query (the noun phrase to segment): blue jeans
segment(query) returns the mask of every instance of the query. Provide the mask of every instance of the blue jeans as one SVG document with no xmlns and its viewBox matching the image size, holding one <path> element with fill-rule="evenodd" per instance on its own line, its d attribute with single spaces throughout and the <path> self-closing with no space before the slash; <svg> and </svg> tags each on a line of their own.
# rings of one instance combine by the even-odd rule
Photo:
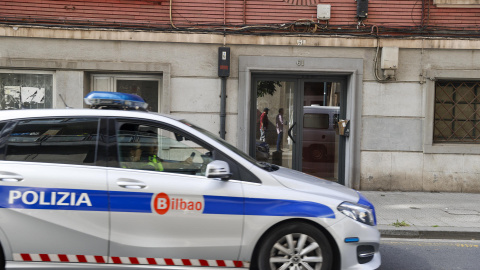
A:
<svg viewBox="0 0 480 270">
<path fill-rule="evenodd" d="M 265 130 L 261 128 L 260 131 L 260 141 L 265 142 L 266 138 L 266 130 Z"/>
<path fill-rule="evenodd" d="M 281 151 L 281 147 L 283 136 L 283 131 L 279 132 L 281 133 L 278 133 L 277 139 L 277 143 L 276 145 L 277 151 Z"/>
</svg>

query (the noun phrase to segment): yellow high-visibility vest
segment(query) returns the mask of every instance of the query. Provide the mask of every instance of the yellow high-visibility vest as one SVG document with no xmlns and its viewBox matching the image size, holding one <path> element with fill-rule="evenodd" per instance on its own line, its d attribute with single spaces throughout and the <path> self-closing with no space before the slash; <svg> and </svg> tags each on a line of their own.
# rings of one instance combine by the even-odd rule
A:
<svg viewBox="0 0 480 270">
<path fill-rule="evenodd" d="M 153 166 L 156 172 L 157 171 L 164 171 L 163 165 L 162 164 L 160 160 L 161 159 L 156 156 L 157 155 L 153 155 L 148 157 L 149 159 L 148 165 Z"/>
</svg>

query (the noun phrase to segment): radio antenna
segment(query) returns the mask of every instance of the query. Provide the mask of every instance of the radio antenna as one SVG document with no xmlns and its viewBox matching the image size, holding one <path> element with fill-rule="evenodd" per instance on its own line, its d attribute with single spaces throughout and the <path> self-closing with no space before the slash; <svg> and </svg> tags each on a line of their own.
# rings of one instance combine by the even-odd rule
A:
<svg viewBox="0 0 480 270">
<path fill-rule="evenodd" d="M 65 106 L 66 109 L 70 109 L 73 107 L 69 107 L 66 103 L 62 95 L 60 93 L 59 95 L 60 97 Z"/>
</svg>

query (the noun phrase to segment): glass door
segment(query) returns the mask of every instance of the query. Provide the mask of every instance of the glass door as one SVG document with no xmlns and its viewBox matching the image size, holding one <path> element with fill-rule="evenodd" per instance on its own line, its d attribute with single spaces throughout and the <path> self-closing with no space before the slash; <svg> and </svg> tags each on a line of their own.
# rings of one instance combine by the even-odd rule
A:
<svg viewBox="0 0 480 270">
<path fill-rule="evenodd" d="M 343 77 L 330 78 L 315 76 L 276 77 L 268 76 L 254 76 L 252 80 L 252 93 L 255 101 L 252 105 L 253 116 L 251 122 L 254 127 L 254 135 L 251 139 L 250 154 L 258 160 L 301 171 L 322 178 L 344 184 L 345 136 L 339 135 L 339 121 L 344 120 L 346 114 L 345 101 L 346 81 Z"/>
<path fill-rule="evenodd" d="M 342 86 L 341 82 L 327 81 L 303 81 L 301 85 L 303 86 L 303 116 L 301 128 L 301 146 L 302 150 L 301 163 L 301 171 L 322 178 L 338 182 L 340 172 L 339 165 L 343 159 L 344 155 L 340 155 L 340 148 L 343 144 L 344 139 L 338 133 L 338 123 L 340 119 L 342 98 Z"/>
<path fill-rule="evenodd" d="M 295 94 L 297 87 L 297 82 L 284 80 L 274 78 L 264 79 L 262 78 L 254 81 L 255 90 L 253 91 L 256 97 L 256 103 L 253 109 L 254 113 L 255 133 L 253 154 L 257 160 L 267 162 L 285 167 L 294 169 L 296 166 L 294 157 L 296 151 L 294 142 L 287 134 L 295 128 L 296 118 Z"/>
</svg>

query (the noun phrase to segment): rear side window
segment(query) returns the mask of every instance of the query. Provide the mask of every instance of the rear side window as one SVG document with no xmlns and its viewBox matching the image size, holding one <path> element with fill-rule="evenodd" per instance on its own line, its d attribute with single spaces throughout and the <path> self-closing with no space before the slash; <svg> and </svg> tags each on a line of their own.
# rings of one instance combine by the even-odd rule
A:
<svg viewBox="0 0 480 270">
<path fill-rule="evenodd" d="M 5 159 L 11 161 L 41 162 L 86 165 L 95 165 L 99 120 L 98 118 L 57 118 L 55 119 L 42 119 L 19 121 L 8 138 L 7 142 Z"/>
<path fill-rule="evenodd" d="M 329 127 L 329 115 L 327 114 L 305 114 L 304 117 L 304 126 L 305 128 L 322 129 L 328 129 Z"/>
<path fill-rule="evenodd" d="M 0 134 L 1 132 L 5 126 L 6 124 L 6 122 L 0 122 Z"/>
</svg>

